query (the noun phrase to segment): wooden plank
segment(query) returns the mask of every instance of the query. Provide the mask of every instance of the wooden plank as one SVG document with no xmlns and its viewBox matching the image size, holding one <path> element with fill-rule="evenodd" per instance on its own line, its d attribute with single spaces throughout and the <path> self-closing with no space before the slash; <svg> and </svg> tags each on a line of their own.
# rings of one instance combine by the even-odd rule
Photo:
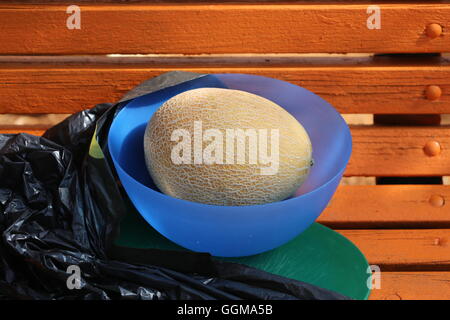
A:
<svg viewBox="0 0 450 320">
<path fill-rule="evenodd" d="M 366 126 L 352 126 L 353 146 L 353 152 L 347 169 L 344 175 L 351 176 L 434 176 L 450 175 L 450 126 L 416 127 L 388 127 Z M 439 143 L 441 148 L 440 154 L 436 156 L 429 156 L 424 153 L 424 146 L 430 141 L 435 141 Z"/>
<path fill-rule="evenodd" d="M 450 126 L 414 127 L 388 127 L 366 126 L 351 126 L 351 130 L 353 139 L 353 152 L 347 168 L 344 174 L 348 176 L 436 176 L 450 175 Z M 426 155 L 423 149 L 425 144 L 430 141 L 437 141 L 441 147 L 441 151 L 439 155 L 433 157 Z M 28 131 L 26 127 L 17 127 L 15 128 L 10 128 L 10 132 Z"/>
<path fill-rule="evenodd" d="M 382 270 L 388 271 L 425 270 L 450 270 L 450 229 L 395 229 L 391 230 L 377 229 L 370 230 L 336 230 L 355 244 L 367 258 L 370 264 L 380 266 Z"/>
<path fill-rule="evenodd" d="M 375 186 L 357 185 L 339 187 L 328 206 L 318 219 L 319 223 L 335 228 L 437 228 L 450 227 L 450 186 L 438 185 L 379 185 Z M 0 129 L 0 133 L 17 133 L 20 129 Z M 42 135 L 43 130 L 26 130 L 27 134 Z M 442 197 L 442 203 L 433 201 L 434 197 Z"/>
<path fill-rule="evenodd" d="M 373 120 L 375 125 L 384 125 L 407 126 L 420 126 L 441 125 L 441 114 L 416 115 L 418 114 L 406 115 L 379 114 L 374 116 Z M 376 177 L 376 184 L 382 185 L 385 184 L 442 184 L 442 176 L 434 176 L 432 177 Z M 427 90 L 426 95 L 431 97 L 434 93 L 439 94 L 439 88 L 431 85 Z"/>
<path fill-rule="evenodd" d="M 372 186 L 355 185 L 351 186 L 340 186 L 329 205 L 319 218 L 318 222 L 334 228 L 397 228 L 450 227 L 450 186 L 436 185 L 382 185 Z"/>
<path fill-rule="evenodd" d="M 24 130 L 18 129 L 1 129 L 0 127 L 0 134 L 10 134 L 25 133 L 40 136 L 44 133 L 44 130 L 40 130 L 22 129 Z"/>
<path fill-rule="evenodd" d="M 102 102 L 114 102 L 134 86 L 147 79 L 172 70 L 179 70 L 203 73 L 246 73 L 271 77 L 287 81 L 304 87 L 319 95 L 336 107 L 342 113 L 422 113 L 433 114 L 450 113 L 450 65 L 443 63 L 400 66 L 371 64 L 318 66 L 313 64 L 281 66 L 214 66 L 200 67 L 192 61 L 189 65 L 158 66 L 132 65 L 104 65 L 88 64 L 81 66 L 38 64 L 3 64 L 0 70 L 0 113 L 73 113 Z M 439 85 L 442 90 L 442 97 L 435 101 L 430 101 L 425 98 L 424 91 L 428 85 Z"/>
<path fill-rule="evenodd" d="M 377 3 L 377 1 L 369 0 L 295 0 L 257 0 L 259 1 L 251 0 L 220 0 L 220 3 L 251 3 L 262 2 L 274 4 L 279 3 L 283 4 L 288 3 L 295 3 L 300 4 L 315 3 L 336 4 L 340 3 L 344 4 L 353 3 L 361 3 L 365 4 L 370 2 Z M 164 4 L 173 3 L 182 3 L 184 4 L 189 1 L 183 0 L 79 0 L 78 3 L 83 3 L 87 4 L 100 3 L 110 4 L 125 3 L 143 4 L 156 3 Z M 2 0 L 3 3 L 23 4 L 24 2 L 29 3 L 43 4 L 66 3 L 71 4 L 74 2 L 70 0 Z M 188 2 L 199 4 L 203 3 L 210 4 L 214 2 L 211 0 L 193 0 Z M 380 3 L 397 3 L 401 1 L 381 0 Z M 409 2 L 417 2 L 419 1 L 413 0 Z M 434 2 L 439 2 L 439 0 L 435 0 Z M 445 0 L 441 0 L 441 2 L 445 2 Z"/>
<path fill-rule="evenodd" d="M 96 54 L 119 53 L 176 53 L 193 54 L 216 53 L 276 53 L 343 52 L 404 53 L 421 52 L 450 52 L 450 42 L 446 33 L 435 39 L 428 38 L 424 31 L 429 23 L 438 23 L 447 31 L 450 27 L 450 7 L 444 4 L 379 4 L 381 11 L 381 29 L 368 30 L 366 21 L 370 15 L 367 11 L 369 4 L 231 4 L 215 4 L 211 3 L 195 4 L 113 4 L 107 5 L 81 4 L 81 30 L 69 30 L 65 23 L 70 14 L 66 14 L 67 5 L 5 4 L 0 5 L 0 54 Z"/>
<path fill-rule="evenodd" d="M 369 299 L 372 300 L 450 300 L 450 272 L 381 272 L 381 289 L 372 289 Z"/>
<path fill-rule="evenodd" d="M 450 186 L 438 185 L 380 185 L 374 186 L 355 185 L 351 186 L 340 186 L 330 203 L 317 221 L 323 224 L 335 228 L 421 228 L 425 227 L 434 228 L 450 227 Z M 0 132 L 13 133 L 19 131 L 12 129 L 8 130 L 0 129 Z M 32 134 L 40 135 L 43 131 L 33 130 L 27 130 Z"/>
<path fill-rule="evenodd" d="M 318 222 L 334 228 L 421 228 L 425 227 L 432 228 L 450 227 L 450 186 L 438 185 L 379 185 L 375 186 L 359 185 L 351 185 L 349 186 L 340 186 L 329 205 L 319 218 Z M 21 129 L 0 129 L 0 132 L 16 133 Z M 30 134 L 40 135 L 44 132 L 37 130 L 27 130 Z"/>
</svg>

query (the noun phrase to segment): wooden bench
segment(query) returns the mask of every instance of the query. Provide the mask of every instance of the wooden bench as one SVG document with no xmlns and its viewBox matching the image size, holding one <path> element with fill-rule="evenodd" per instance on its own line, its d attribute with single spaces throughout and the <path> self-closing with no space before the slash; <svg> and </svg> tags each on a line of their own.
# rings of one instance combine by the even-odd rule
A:
<svg viewBox="0 0 450 320">
<path fill-rule="evenodd" d="M 263 75 L 288 81 L 311 90 L 330 102 L 343 114 L 376 114 L 374 124 L 351 126 L 354 143 L 354 151 L 345 176 L 350 177 L 375 177 L 379 184 L 342 185 L 319 221 L 338 230 L 361 249 L 371 263 L 381 267 L 381 289 L 373 290 L 370 299 L 450 299 L 450 186 L 443 183 L 450 174 L 450 128 L 440 122 L 440 114 L 450 113 L 450 65 L 443 53 L 450 52 L 450 4 L 381 4 L 381 29 L 367 27 L 367 20 L 378 8 L 367 8 L 374 4 L 339 1 L 335 4 L 286 2 L 232 3 L 213 4 L 201 1 L 195 4 L 150 2 L 76 1 L 81 9 L 81 29 L 67 29 L 66 22 L 71 13 L 66 12 L 69 2 L 57 4 L 3 2 L 0 6 L 0 113 L 16 117 L 35 114 L 69 114 L 102 102 L 112 102 L 141 81 L 170 70 L 182 70 L 213 73 L 237 72 Z M 39 134 L 52 122 L 26 125 L 30 118 L 22 125 L 3 123 L 0 128 L 1 133 L 24 132 Z M 419 179 L 407 184 L 380 184 L 384 177 L 430 177 L 435 184 L 426 184 Z M 426 29 L 431 24 L 441 25 L 442 33 L 432 29 Z M 145 56 L 121 56 L 130 54 L 145 54 Z"/>
</svg>

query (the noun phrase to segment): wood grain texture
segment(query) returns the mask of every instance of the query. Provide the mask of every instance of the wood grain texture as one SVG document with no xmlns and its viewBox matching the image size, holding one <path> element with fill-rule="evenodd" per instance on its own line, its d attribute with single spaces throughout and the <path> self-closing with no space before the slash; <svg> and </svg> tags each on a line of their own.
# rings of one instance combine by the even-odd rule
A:
<svg viewBox="0 0 450 320">
<path fill-rule="evenodd" d="M 192 66 L 187 65 L 159 66 L 131 65 L 102 65 L 88 64 L 80 66 L 40 64 L 2 64 L 0 70 L 0 113 L 72 113 L 92 106 L 97 103 L 115 101 L 140 82 L 168 71 L 177 70 L 205 73 L 245 73 L 266 76 L 283 80 L 305 87 L 328 101 L 342 113 L 348 113 L 405 114 L 409 113 L 424 114 L 450 113 L 450 65 L 445 63 L 398 66 L 373 64 L 321 66 L 307 64 L 294 66 L 216 66 L 200 67 L 191 62 Z M 432 84 L 442 87 L 442 97 L 436 101 L 428 101 L 424 95 L 426 87 Z"/>
<path fill-rule="evenodd" d="M 351 126 L 351 131 L 353 139 L 353 148 L 352 155 L 344 175 L 349 176 L 436 176 L 450 175 L 450 126 L 416 127 L 388 127 L 366 126 Z M 440 155 L 433 157 L 427 156 L 424 152 L 423 148 L 426 142 L 434 140 L 440 143 L 442 150 Z M 0 129 L 0 133 L 6 129 L 10 132 L 15 132 L 28 131 L 26 127 L 17 127 L 11 128 L 5 127 Z M 40 133 L 38 130 L 33 132 Z"/>
<path fill-rule="evenodd" d="M 30 134 L 38 136 L 41 136 L 44 132 L 46 130 L 42 130 L 38 129 L 36 130 L 26 129 L 28 130 L 22 129 L 24 130 L 16 129 L 7 129 L 9 128 L 4 129 L 0 128 L 0 134 L 16 134 L 21 133 Z"/>
<path fill-rule="evenodd" d="M 398 3 L 403 1 L 401 0 L 257 0 L 259 1 L 251 0 L 220 0 L 220 3 L 245 3 L 256 4 L 261 2 L 272 3 L 272 4 L 279 3 L 283 4 L 287 3 L 306 4 L 314 3 L 321 4 L 319 3 L 330 4 L 349 3 L 364 4 L 371 3 L 375 4 L 384 3 Z M 117 4 L 133 3 L 136 4 L 163 3 L 184 3 L 188 2 L 192 4 L 197 3 L 199 4 L 204 3 L 212 4 L 213 0 L 193 0 L 189 1 L 183 0 L 78 0 L 79 3 L 93 4 L 94 3 Z M 3 0 L 1 2 L 15 4 L 32 3 L 45 4 L 74 3 L 70 0 Z M 408 3 L 420 3 L 420 0 L 409 0 Z M 435 0 L 435 3 L 444 2 L 447 0 Z"/>
<path fill-rule="evenodd" d="M 321 223 L 334 228 L 397 228 L 450 227 L 450 186 L 437 185 L 347 185 L 339 187 L 328 206 L 317 221 Z M 431 196 L 441 196 L 443 200 L 442 206 L 436 206 L 431 203 Z M 0 129 L 0 133 L 18 133 L 21 129 Z M 42 135 L 43 130 L 26 130 L 27 133 Z"/>
<path fill-rule="evenodd" d="M 336 230 L 355 244 L 365 256 L 371 265 L 376 265 L 380 266 L 382 271 L 404 270 L 419 270 L 423 271 L 428 270 L 450 270 L 450 229 L 395 229 L 391 230 L 375 229 L 367 230 Z"/>
<path fill-rule="evenodd" d="M 328 206 L 317 221 L 333 228 L 412 228 L 435 227 L 450 227 L 450 186 L 436 185 L 388 185 L 362 186 L 340 186 Z M 435 206 L 429 201 L 432 196 L 441 196 L 444 202 L 442 206 Z"/>
<path fill-rule="evenodd" d="M 367 126 L 352 126 L 353 150 L 345 175 L 350 176 L 439 176 L 450 174 L 450 126 L 414 127 L 389 127 Z M 426 155 L 423 149 L 428 141 L 436 141 L 440 144 L 441 150 L 440 154 L 436 156 L 430 156 Z"/>
<path fill-rule="evenodd" d="M 210 4 L 176 4 L 138 4 L 122 5 L 118 4 L 102 5 L 80 4 L 82 15 L 81 30 L 66 29 L 67 5 L 48 5 L 30 4 L 26 5 L 2 4 L 0 8 L 0 54 L 94 54 L 117 53 L 179 53 L 192 54 L 215 53 L 284 53 L 349 52 L 399 53 L 428 52 L 450 52 L 450 42 L 446 33 L 435 39 L 430 39 L 423 33 L 429 23 L 439 23 L 446 31 L 450 26 L 450 7 L 443 4 L 380 4 L 382 15 L 381 29 L 369 30 L 366 25 L 368 4 Z"/>
<path fill-rule="evenodd" d="M 381 272 L 381 289 L 372 289 L 369 299 L 372 300 L 450 300 L 450 272 Z"/>
</svg>

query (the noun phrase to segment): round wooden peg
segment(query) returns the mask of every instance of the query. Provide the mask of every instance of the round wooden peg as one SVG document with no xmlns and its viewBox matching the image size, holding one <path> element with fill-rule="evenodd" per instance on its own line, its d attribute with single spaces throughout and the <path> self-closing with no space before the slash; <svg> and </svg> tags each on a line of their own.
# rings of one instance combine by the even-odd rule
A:
<svg viewBox="0 0 450 320">
<path fill-rule="evenodd" d="M 441 147 L 438 141 L 428 141 L 423 148 L 425 154 L 432 157 L 435 156 L 439 155 L 441 151 Z"/>
<path fill-rule="evenodd" d="M 445 201 L 443 197 L 439 195 L 433 195 L 429 198 L 429 202 L 431 206 L 436 207 L 440 207 L 444 206 L 445 202 Z"/>
<path fill-rule="evenodd" d="M 429 38 L 433 39 L 439 37 L 442 33 L 442 26 L 438 24 L 434 23 L 430 24 L 426 27 L 426 33 Z"/>
<path fill-rule="evenodd" d="M 428 100 L 436 100 L 440 98 L 442 94 L 442 91 L 440 87 L 436 85 L 431 85 L 426 88 L 426 96 Z"/>
</svg>

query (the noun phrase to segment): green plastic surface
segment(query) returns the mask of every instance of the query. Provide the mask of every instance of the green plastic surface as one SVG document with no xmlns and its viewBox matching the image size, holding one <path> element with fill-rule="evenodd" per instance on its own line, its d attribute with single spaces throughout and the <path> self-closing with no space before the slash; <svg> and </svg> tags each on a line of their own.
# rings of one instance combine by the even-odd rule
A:
<svg viewBox="0 0 450 320">
<path fill-rule="evenodd" d="M 370 293 L 367 283 L 370 276 L 368 262 L 356 246 L 343 236 L 332 230 L 315 222 L 311 227 L 288 243 L 273 250 L 253 256 L 234 258 L 216 258 L 224 260 L 241 263 L 279 275 L 313 284 L 317 286 L 335 291 L 354 299 L 367 299 Z M 116 243 L 121 246 L 136 248 L 153 248 L 175 250 L 187 250 L 170 241 L 156 231 L 134 210 L 129 210 L 128 214 L 121 223 L 121 234 Z"/>
</svg>

